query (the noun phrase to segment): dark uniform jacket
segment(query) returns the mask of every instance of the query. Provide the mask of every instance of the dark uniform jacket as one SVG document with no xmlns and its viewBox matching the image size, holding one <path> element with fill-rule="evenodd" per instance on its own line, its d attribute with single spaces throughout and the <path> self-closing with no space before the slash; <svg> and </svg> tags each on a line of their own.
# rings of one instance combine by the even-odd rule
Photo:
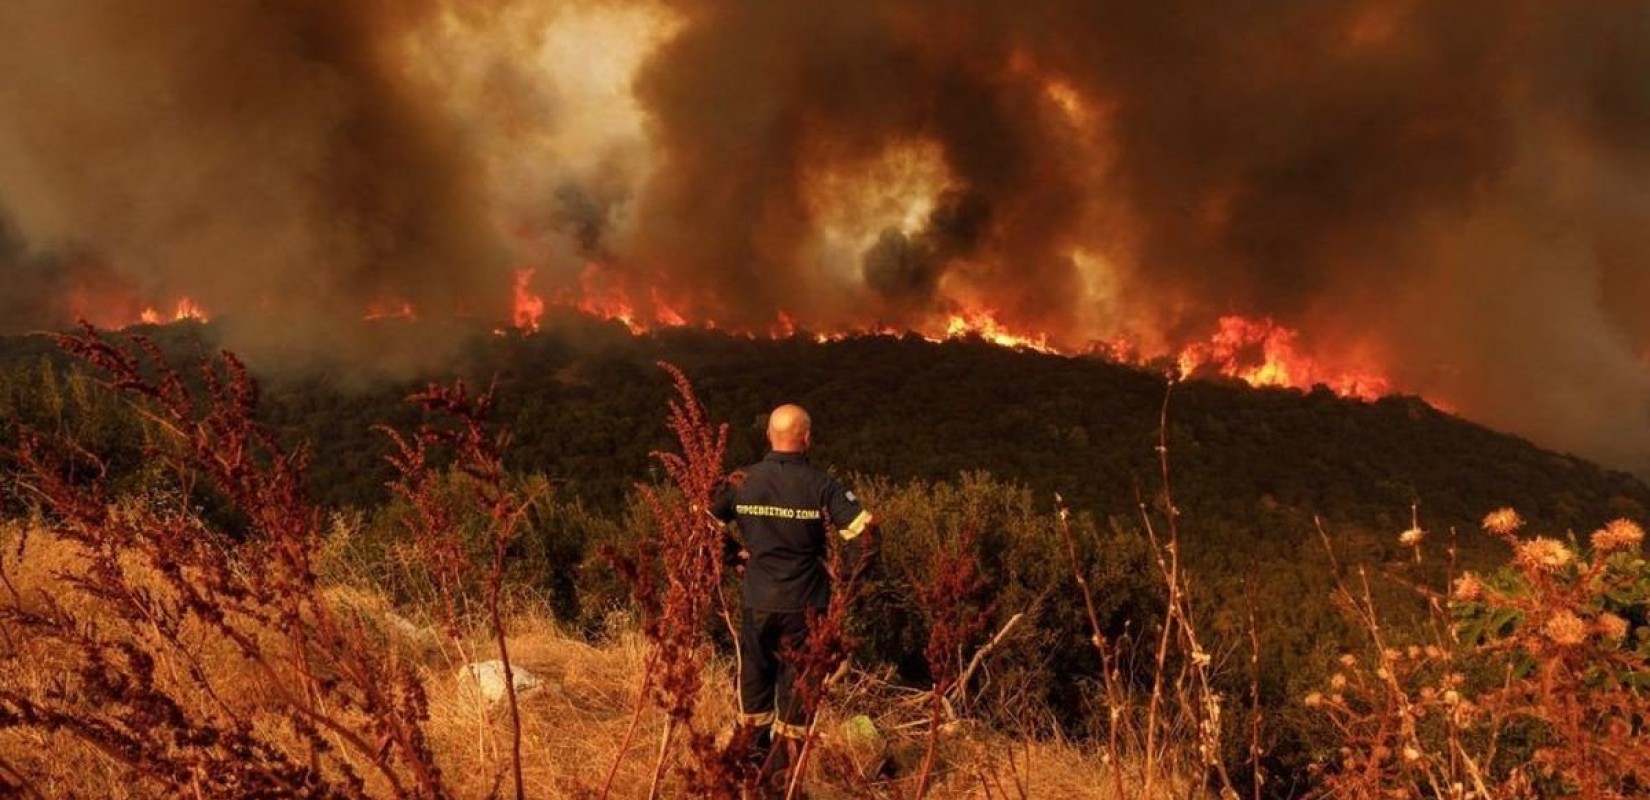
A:
<svg viewBox="0 0 1650 800">
<path fill-rule="evenodd" d="M 792 612 L 827 606 L 832 591 L 826 567 L 828 548 L 824 519 L 828 519 L 851 546 L 842 554 L 846 570 L 857 569 L 869 555 L 861 551 L 873 537 L 863 536 L 872 519 L 855 494 L 830 475 L 812 466 L 803 453 L 770 452 L 763 460 L 745 469 L 742 483 L 725 487 L 710 511 L 723 522 L 737 522 L 748 557 L 743 584 L 744 606 L 761 611 Z"/>
</svg>

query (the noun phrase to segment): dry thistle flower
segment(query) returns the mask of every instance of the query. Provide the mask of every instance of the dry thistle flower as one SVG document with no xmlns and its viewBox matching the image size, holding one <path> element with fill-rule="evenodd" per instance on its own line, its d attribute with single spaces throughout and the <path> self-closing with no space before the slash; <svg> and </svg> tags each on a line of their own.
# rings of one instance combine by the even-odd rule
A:
<svg viewBox="0 0 1650 800">
<path fill-rule="evenodd" d="M 1629 628 L 1629 623 L 1621 617 L 1613 613 L 1605 612 L 1596 619 L 1596 626 L 1601 636 L 1609 641 L 1619 641 L 1625 637 Z"/>
<path fill-rule="evenodd" d="M 1340 656 L 1339 660 L 1342 665 L 1348 667 L 1356 666 L 1356 657 L 1349 653 Z"/>
<path fill-rule="evenodd" d="M 1307 695 L 1304 700 L 1305 705 L 1310 708 L 1316 708 L 1323 704 L 1323 697 L 1321 693 L 1317 692 L 1312 692 Z"/>
<path fill-rule="evenodd" d="M 1476 576 L 1471 573 L 1466 573 L 1456 580 L 1454 592 L 1454 599 L 1461 601 L 1470 602 L 1478 600 L 1483 594 L 1483 586 Z"/>
<path fill-rule="evenodd" d="M 1591 535 L 1591 543 L 1597 551 L 1606 552 L 1635 549 L 1639 547 L 1644 537 L 1644 531 L 1638 524 L 1626 519 L 1616 519 Z"/>
<path fill-rule="evenodd" d="M 1399 542 L 1403 545 L 1413 547 L 1418 546 L 1424 538 L 1425 534 L 1420 528 L 1412 527 L 1402 532 L 1399 536 Z"/>
<path fill-rule="evenodd" d="M 1506 507 L 1490 512 L 1483 520 L 1482 525 L 1486 530 L 1496 534 L 1509 535 L 1523 527 L 1525 521 L 1512 508 Z"/>
<path fill-rule="evenodd" d="M 1420 750 L 1412 746 L 1405 746 L 1403 749 L 1403 756 L 1406 761 L 1412 762 L 1420 760 L 1422 754 Z"/>
<path fill-rule="evenodd" d="M 1331 679 L 1331 687 L 1337 690 L 1343 689 L 1347 685 L 1347 680 L 1343 673 L 1335 673 Z"/>
<path fill-rule="evenodd" d="M 1550 640 L 1562 646 L 1575 646 L 1584 642 L 1587 635 L 1587 625 L 1570 610 L 1561 610 L 1546 621 L 1543 626 L 1543 631 Z"/>
<path fill-rule="evenodd" d="M 1558 541 L 1544 537 L 1538 537 L 1518 545 L 1515 559 L 1521 566 L 1548 572 L 1555 572 L 1570 564 L 1575 559 L 1570 550 Z"/>
</svg>

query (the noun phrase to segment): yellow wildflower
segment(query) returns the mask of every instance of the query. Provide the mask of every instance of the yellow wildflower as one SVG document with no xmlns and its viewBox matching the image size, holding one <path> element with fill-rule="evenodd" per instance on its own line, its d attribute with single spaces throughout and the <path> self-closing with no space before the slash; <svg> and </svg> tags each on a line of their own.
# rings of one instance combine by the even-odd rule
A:
<svg viewBox="0 0 1650 800">
<path fill-rule="evenodd" d="M 1476 576 L 1471 573 L 1464 573 L 1455 583 L 1454 597 L 1458 600 L 1468 602 L 1474 601 L 1482 597 L 1483 586 Z"/>
<path fill-rule="evenodd" d="M 1604 638 L 1611 641 L 1618 641 L 1624 638 L 1628 632 L 1629 624 L 1625 619 L 1612 613 L 1606 612 L 1598 617 L 1596 621 L 1597 629 Z"/>
<path fill-rule="evenodd" d="M 1543 631 L 1549 639 L 1562 646 L 1572 646 L 1581 644 L 1585 641 L 1587 634 L 1587 625 L 1570 610 L 1561 610 L 1546 621 L 1543 626 Z"/>
<path fill-rule="evenodd" d="M 1536 538 L 1519 544 L 1515 558 L 1520 564 L 1527 567 L 1549 572 L 1555 572 L 1570 564 L 1575 559 L 1570 550 L 1558 541 L 1543 537 Z"/>
<path fill-rule="evenodd" d="M 1511 508 L 1507 507 L 1490 512 L 1483 520 L 1482 524 L 1485 529 L 1493 533 L 1508 535 L 1520 529 L 1524 523 L 1521 517 Z"/>
<path fill-rule="evenodd" d="M 1599 551 L 1604 552 L 1635 549 L 1639 547 L 1644 538 L 1644 531 L 1638 524 L 1626 519 L 1616 519 L 1592 534 L 1591 540 L 1594 548 Z"/>
</svg>

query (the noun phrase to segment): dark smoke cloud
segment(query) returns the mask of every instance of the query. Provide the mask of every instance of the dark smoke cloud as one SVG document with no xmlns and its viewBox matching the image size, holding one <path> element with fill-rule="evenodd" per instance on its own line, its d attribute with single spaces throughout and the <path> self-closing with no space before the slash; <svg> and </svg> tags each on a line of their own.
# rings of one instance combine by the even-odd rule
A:
<svg viewBox="0 0 1650 800">
<path fill-rule="evenodd" d="M 1168 345 L 1205 335 L 1221 314 L 1269 315 L 1303 328 L 1321 352 L 1375 356 L 1409 390 L 1430 393 L 1472 416 L 1622 464 L 1650 466 L 1650 326 L 1640 308 L 1650 292 L 1645 163 L 1650 146 L 1650 11 L 1641 3 L 1279 1 L 1236 4 L 1191 3 L 701 2 L 673 3 L 688 23 L 643 73 L 639 86 L 667 159 L 644 195 L 643 253 L 669 256 L 683 284 L 709 286 L 758 315 L 797 299 L 860 289 L 876 307 L 909 313 L 913 304 L 944 308 L 947 289 L 989 298 L 1009 321 L 1064 334 L 1067 343 L 1122 334 Z M 940 144 L 954 189 L 992 210 L 977 238 L 955 256 L 924 231 L 884 231 L 863 253 L 863 286 L 795 285 L 813 231 L 805 198 L 813 177 L 912 138 Z M 1111 291 L 1100 297 L 1072 249 L 1103 253 Z M 1078 120 L 1062 115 L 1050 100 L 1056 86 L 1084 101 Z"/>
<path fill-rule="evenodd" d="M 506 317 L 513 266 L 534 266 L 541 291 L 575 286 L 594 261 L 606 287 L 655 287 L 690 317 L 761 329 L 783 312 L 805 326 L 931 325 L 960 308 L 989 307 L 1008 326 L 1046 331 L 1068 347 L 1124 337 L 1155 353 L 1207 337 L 1222 314 L 1269 316 L 1301 330 L 1300 345 L 1327 363 L 1367 363 L 1472 417 L 1616 463 L 1650 469 L 1650 239 L 1650 6 L 1619 0 L 1561 4 L 1534 0 L 1277 0 L 1212 2 L 659 0 L 411 0 L 153 0 L 13 0 L 0 6 L 0 203 L 15 232 L 0 248 L 0 307 L 13 327 L 55 315 L 69 287 L 113 285 L 155 303 L 186 292 L 223 316 L 233 345 L 382 356 L 351 328 L 366 304 L 410 301 L 424 313 Z M 592 14 L 637 14 L 657 21 L 632 82 L 596 70 L 619 48 Z M 574 48 L 547 62 L 546 41 Z M 568 18 L 585 27 L 556 39 Z"/>
<path fill-rule="evenodd" d="M 87 251 L 147 303 L 167 303 L 184 294 L 222 316 L 233 342 L 244 349 L 306 357 L 349 350 L 356 339 L 348 335 L 369 303 L 410 302 L 434 314 L 501 309 L 508 303 L 508 274 L 462 133 L 420 94 L 424 89 L 403 73 L 397 46 L 406 30 L 428 24 L 442 8 L 429 0 L 399 3 L 220 0 L 72 0 L 13 0 L 0 9 L 0 198 L 34 250 L 52 253 Z"/>
<path fill-rule="evenodd" d="M 644 245 L 670 254 L 687 282 L 740 286 L 760 277 L 785 298 L 784 277 L 812 234 L 802 197 L 812 174 L 849 163 L 894 142 L 917 138 L 941 143 L 954 186 L 994 212 L 981 240 L 993 256 L 971 262 L 970 280 L 992 297 L 1029 298 L 1010 304 L 1027 324 L 1070 323 L 1071 310 L 1049 300 L 1077 283 L 1068 251 L 1078 243 L 1116 252 L 1127 243 L 1094 235 L 1094 227 L 1132 226 L 1132 297 L 1160 308 L 1161 325 L 1205 327 L 1210 315 L 1234 310 L 1296 315 L 1340 280 L 1350 260 L 1388 266 L 1419 216 L 1469 202 L 1504 164 L 1510 131 L 1507 96 L 1513 78 L 1500 65 L 1522 20 L 1516 8 L 1500 3 L 1393 4 L 1391 30 L 1368 44 L 1353 43 L 1361 16 L 1381 17 L 1382 4 L 1305 2 L 1242 4 L 1029 2 L 1016 4 L 687 2 L 677 4 L 690 24 L 649 66 L 639 85 L 669 159 L 645 198 L 663 224 L 640 233 Z M 1072 124 L 1048 100 L 1056 80 L 1094 106 L 1095 124 Z M 888 236 L 872 262 L 902 253 Z M 921 285 L 934 284 L 933 267 L 918 260 Z"/>
<path fill-rule="evenodd" d="M 994 301 L 1022 319 L 1045 316 L 1061 287 L 1072 282 L 1063 241 L 1072 223 L 1080 190 L 1065 162 L 1082 158 L 1049 127 L 1042 86 L 1033 76 L 1009 73 L 1013 38 L 992 32 L 999 12 L 971 7 L 960 17 L 950 8 L 857 1 L 833 4 L 779 3 L 679 4 L 688 25 L 646 66 L 636 89 L 653 116 L 654 131 L 665 160 L 642 199 L 637 251 L 644 263 L 670 259 L 673 278 L 692 286 L 708 286 L 716 314 L 755 323 L 813 297 L 829 317 L 830 295 L 796 267 L 815 233 L 808 201 L 809 180 L 820 173 L 872 159 L 894 143 L 939 141 L 953 181 L 945 188 L 991 214 L 973 249 L 990 246 L 996 253 L 962 262 L 887 235 L 880 250 L 865 254 L 873 290 L 893 288 L 890 311 L 904 311 L 912 289 L 931 289 L 941 272 L 966 267 L 994 291 Z M 879 306 L 874 297 L 837 299 L 837 307 L 860 311 L 860 298 Z M 1018 276 L 1013 287 L 992 279 L 1010 270 Z"/>
<path fill-rule="evenodd" d="M 990 209 L 983 197 L 972 193 L 948 192 L 940 197 L 935 209 L 930 213 L 922 230 L 911 236 L 897 228 L 885 228 L 875 243 L 865 252 L 862 271 L 865 284 L 891 305 L 915 305 L 919 308 L 933 304 L 940 277 L 956 260 L 970 256 L 975 252 L 989 222 Z"/>
</svg>

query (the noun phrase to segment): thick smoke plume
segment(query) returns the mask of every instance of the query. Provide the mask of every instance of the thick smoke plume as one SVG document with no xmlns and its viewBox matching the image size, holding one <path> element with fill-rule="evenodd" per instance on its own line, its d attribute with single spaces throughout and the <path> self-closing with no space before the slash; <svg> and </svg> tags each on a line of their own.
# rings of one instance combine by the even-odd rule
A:
<svg viewBox="0 0 1650 800">
<path fill-rule="evenodd" d="M 1014 330 L 1042 332 L 1069 349 L 1125 339 L 1146 353 L 1169 352 L 1208 335 L 1221 315 L 1269 316 L 1293 328 L 1318 360 L 1385 372 L 1397 387 L 1441 401 L 1469 416 L 1622 466 L 1650 466 L 1650 238 L 1650 11 L 1640 2 L 1551 3 L 1534 0 L 1290 0 L 1237 4 L 1177 2 L 702 2 L 175 0 L 13 0 L 0 9 L 0 238 L 0 307 L 13 327 L 56 324 L 97 291 L 141 298 L 195 297 L 243 339 L 302 354 L 337 351 L 370 305 L 408 303 L 422 315 L 508 319 L 512 269 L 531 266 L 541 294 L 625 291 L 649 312 L 762 330 L 781 316 L 817 330 L 918 327 L 981 308 Z"/>
<path fill-rule="evenodd" d="M 487 213 L 475 159 L 459 124 L 427 100 L 427 91 L 401 63 L 409 32 L 437 21 L 440 4 L 222 0 L 167 0 L 133 3 L 116 0 L 13 0 L 0 9 L 0 205 L 31 251 L 7 269 L 38 276 L 41 257 L 57 264 L 54 280 L 71 291 L 38 293 L 39 278 L 23 282 L 35 312 L 8 319 L 15 326 L 61 324 L 80 312 L 98 320 L 109 308 L 185 296 L 218 313 L 242 346 L 307 354 L 351 344 L 342 323 L 359 319 L 366 302 L 407 302 L 434 309 L 474 309 L 506 302 L 509 266 Z"/>
</svg>

